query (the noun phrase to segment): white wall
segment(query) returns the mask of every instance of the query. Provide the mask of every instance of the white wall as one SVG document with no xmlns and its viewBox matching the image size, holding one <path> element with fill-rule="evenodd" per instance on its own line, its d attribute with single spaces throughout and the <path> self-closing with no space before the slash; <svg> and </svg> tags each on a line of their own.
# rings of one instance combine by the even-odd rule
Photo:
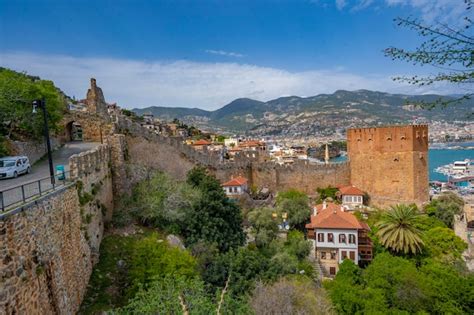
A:
<svg viewBox="0 0 474 315">
<path fill-rule="evenodd" d="M 339 264 L 342 262 L 342 255 L 341 250 L 351 251 L 355 251 L 355 263 L 358 263 L 358 236 L 357 229 L 316 229 L 316 242 L 315 244 L 318 249 L 326 248 L 331 249 L 329 248 L 338 249 Z M 346 243 L 339 243 L 339 234 L 346 234 Z M 349 234 L 353 234 L 355 237 L 355 243 L 350 245 L 349 240 Z M 318 233 L 324 233 L 324 242 L 318 242 Z M 328 242 L 328 233 L 333 233 L 334 237 L 334 242 Z M 350 258 L 349 252 L 346 258 Z"/>
</svg>

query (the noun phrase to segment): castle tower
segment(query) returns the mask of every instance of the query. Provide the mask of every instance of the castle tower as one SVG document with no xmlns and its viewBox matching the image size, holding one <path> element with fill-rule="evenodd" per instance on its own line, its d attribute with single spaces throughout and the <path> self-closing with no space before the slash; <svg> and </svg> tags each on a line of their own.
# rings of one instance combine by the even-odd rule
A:
<svg viewBox="0 0 474 315">
<path fill-rule="evenodd" d="M 409 125 L 377 128 L 348 129 L 347 134 L 348 157 L 350 161 L 351 183 L 369 194 L 371 205 L 384 206 L 402 203 L 415 203 L 419 205 L 429 200 L 428 155 L 428 125 Z"/>
<path fill-rule="evenodd" d="M 102 116 L 108 116 L 107 105 L 102 91 L 100 87 L 98 87 L 96 83 L 96 79 L 91 78 L 91 85 L 90 90 L 89 88 L 87 92 L 86 101 L 87 107 L 89 112 L 92 113 L 98 114 Z"/>
</svg>

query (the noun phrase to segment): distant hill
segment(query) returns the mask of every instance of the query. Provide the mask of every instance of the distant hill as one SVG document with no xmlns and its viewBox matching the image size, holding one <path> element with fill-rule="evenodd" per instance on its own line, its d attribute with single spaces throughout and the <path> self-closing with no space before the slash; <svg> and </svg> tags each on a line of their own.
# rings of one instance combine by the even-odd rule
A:
<svg viewBox="0 0 474 315">
<path fill-rule="evenodd" d="M 472 100 L 443 109 L 439 108 L 431 110 L 417 108 L 412 102 L 417 101 L 431 102 L 440 98 L 448 100 L 451 96 L 429 95 L 414 95 L 394 94 L 365 90 L 348 91 L 339 90 L 331 94 L 322 94 L 310 97 L 301 97 L 295 96 L 283 97 L 264 102 L 246 98 L 237 99 L 215 111 L 207 111 L 195 108 L 150 107 L 142 109 L 133 109 L 139 115 L 149 112 L 160 118 L 169 120 L 175 118 L 203 126 L 237 132 L 248 131 L 275 134 L 288 132 L 291 130 L 312 132 L 311 130 L 323 129 L 327 125 L 331 125 L 335 128 L 354 125 L 367 125 L 411 122 L 415 119 L 458 120 L 466 120 L 474 107 Z"/>
</svg>

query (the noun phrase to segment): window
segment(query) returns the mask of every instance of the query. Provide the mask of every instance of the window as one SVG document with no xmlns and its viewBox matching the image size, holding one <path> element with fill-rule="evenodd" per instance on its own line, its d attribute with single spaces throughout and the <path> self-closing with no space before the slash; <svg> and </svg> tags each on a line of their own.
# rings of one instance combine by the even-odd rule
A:
<svg viewBox="0 0 474 315">
<path fill-rule="evenodd" d="M 320 255 L 321 260 L 322 259 L 326 259 L 326 252 L 321 252 Z"/>
<path fill-rule="evenodd" d="M 339 237 L 339 243 L 346 243 L 346 235 L 344 234 L 340 234 Z"/>
<path fill-rule="evenodd" d="M 324 242 L 324 233 L 318 233 L 317 238 L 318 242 Z"/>
<path fill-rule="evenodd" d="M 334 242 L 334 238 L 333 233 L 328 233 L 328 242 Z"/>
<path fill-rule="evenodd" d="M 336 268 L 334 267 L 330 267 L 330 275 L 335 275 L 336 273 Z"/>
<path fill-rule="evenodd" d="M 330 256 L 332 260 L 335 260 L 336 258 L 336 252 L 334 251 L 330 253 L 331 255 Z"/>
<path fill-rule="evenodd" d="M 349 244 L 354 244 L 356 243 L 356 239 L 354 234 L 349 234 Z"/>
<path fill-rule="evenodd" d="M 343 260 L 347 258 L 347 252 L 346 251 L 342 251 L 341 253 L 342 259 Z"/>
<path fill-rule="evenodd" d="M 350 258 L 352 261 L 355 261 L 355 252 L 353 251 L 351 251 L 349 252 Z"/>
</svg>

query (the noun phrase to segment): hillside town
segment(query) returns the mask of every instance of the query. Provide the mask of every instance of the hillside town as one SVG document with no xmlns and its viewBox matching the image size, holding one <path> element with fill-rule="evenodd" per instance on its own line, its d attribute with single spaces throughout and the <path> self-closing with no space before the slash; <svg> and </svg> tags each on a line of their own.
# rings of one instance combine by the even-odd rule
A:
<svg viewBox="0 0 474 315">
<path fill-rule="evenodd" d="M 197 315 L 474 314 L 474 96 L 472 89 L 474 74 L 473 0 L 361 1 L 139 1 L 68 1 L 26 0 L 2 2 L 0 13 L 0 285 L 0 315 L 87 315 L 170 314 Z"/>
</svg>

